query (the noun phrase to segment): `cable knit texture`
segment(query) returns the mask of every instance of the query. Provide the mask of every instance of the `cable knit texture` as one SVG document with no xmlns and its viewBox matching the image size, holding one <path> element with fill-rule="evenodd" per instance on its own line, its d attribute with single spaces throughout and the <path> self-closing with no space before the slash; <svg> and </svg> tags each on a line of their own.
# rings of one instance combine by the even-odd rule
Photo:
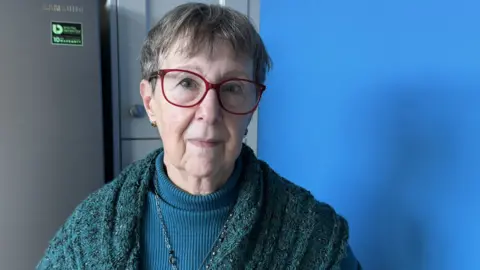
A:
<svg viewBox="0 0 480 270">
<path fill-rule="evenodd" d="M 256 158 L 252 150 L 244 144 L 241 155 L 243 171 L 238 183 L 239 191 L 225 239 L 213 259 L 212 269 L 340 269 L 340 262 L 346 255 L 348 236 L 348 223 L 328 205 L 317 201 L 308 191 L 292 183 L 278 175 L 264 162 Z M 51 241 L 42 259 L 36 269 L 139 269 L 140 261 L 140 245 L 143 213 L 149 186 L 155 174 L 155 159 L 164 149 L 158 149 L 143 159 L 127 167 L 116 179 L 90 195 L 86 200 L 79 205 Z"/>
</svg>

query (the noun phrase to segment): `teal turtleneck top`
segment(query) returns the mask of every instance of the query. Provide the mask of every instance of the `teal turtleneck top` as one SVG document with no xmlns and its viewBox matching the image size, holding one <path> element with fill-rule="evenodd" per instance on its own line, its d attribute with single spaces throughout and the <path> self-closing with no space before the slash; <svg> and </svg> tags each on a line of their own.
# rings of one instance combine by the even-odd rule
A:
<svg viewBox="0 0 480 270">
<path fill-rule="evenodd" d="M 156 169 L 160 199 L 160 206 L 172 247 L 175 252 L 179 269 L 198 269 L 204 260 L 209 254 L 214 243 L 217 239 L 223 226 L 236 199 L 238 191 L 235 187 L 241 174 L 241 159 L 237 160 L 233 173 L 224 186 L 216 192 L 208 195 L 192 195 L 176 187 L 168 177 L 163 162 L 163 152 L 156 159 Z M 169 251 L 166 246 L 165 239 L 157 209 L 153 182 L 147 196 L 148 196 L 145 208 L 141 241 L 141 270 L 158 269 L 171 269 L 169 262 Z"/>
</svg>

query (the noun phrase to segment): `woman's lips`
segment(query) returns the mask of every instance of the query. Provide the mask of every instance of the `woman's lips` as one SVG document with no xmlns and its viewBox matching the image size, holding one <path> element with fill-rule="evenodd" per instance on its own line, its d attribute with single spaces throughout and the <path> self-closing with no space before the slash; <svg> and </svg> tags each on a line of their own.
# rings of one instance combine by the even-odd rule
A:
<svg viewBox="0 0 480 270">
<path fill-rule="evenodd" d="M 198 147 L 206 148 L 210 148 L 218 146 L 221 142 L 222 141 L 210 139 L 191 139 L 193 140 L 189 140 L 189 142 Z"/>
</svg>

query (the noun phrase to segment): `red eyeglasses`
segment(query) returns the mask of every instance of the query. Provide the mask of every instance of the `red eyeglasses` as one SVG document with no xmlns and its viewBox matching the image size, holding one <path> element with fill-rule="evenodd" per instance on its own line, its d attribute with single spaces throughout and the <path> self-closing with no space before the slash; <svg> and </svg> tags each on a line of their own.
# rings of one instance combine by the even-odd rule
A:
<svg viewBox="0 0 480 270">
<path fill-rule="evenodd" d="M 191 71 L 180 69 L 163 69 L 153 73 L 149 78 L 149 81 L 158 77 L 160 77 L 162 92 L 167 102 L 175 106 L 186 108 L 192 107 L 201 103 L 207 94 L 208 90 L 212 89 L 216 91 L 220 106 L 227 112 L 238 115 L 243 115 L 251 113 L 257 108 L 262 95 L 266 88 L 266 86 L 250 80 L 238 78 L 233 78 L 225 80 L 219 83 L 210 83 L 204 77 L 197 73 Z"/>
</svg>

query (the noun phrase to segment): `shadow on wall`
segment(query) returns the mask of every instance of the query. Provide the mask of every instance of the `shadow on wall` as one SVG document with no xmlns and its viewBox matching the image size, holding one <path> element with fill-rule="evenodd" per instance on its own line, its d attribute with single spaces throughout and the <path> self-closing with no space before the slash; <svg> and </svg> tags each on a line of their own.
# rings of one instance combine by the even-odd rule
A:
<svg viewBox="0 0 480 270">
<path fill-rule="evenodd" d="M 376 270 L 473 269 L 479 266 L 475 259 L 480 253 L 474 251 L 480 240 L 479 233 L 474 235 L 480 226 L 480 199 L 474 198 L 480 189 L 480 95 L 478 88 L 462 79 L 461 84 L 444 76 L 415 78 L 359 92 L 350 103 L 345 134 L 355 134 L 355 141 L 351 137 L 344 141 L 353 143 L 347 147 L 360 155 L 354 158 L 362 167 L 355 173 L 359 178 L 349 190 L 351 197 L 363 204 L 356 212 L 347 217 L 352 225 L 352 235 L 355 251 L 366 269 Z"/>
</svg>

